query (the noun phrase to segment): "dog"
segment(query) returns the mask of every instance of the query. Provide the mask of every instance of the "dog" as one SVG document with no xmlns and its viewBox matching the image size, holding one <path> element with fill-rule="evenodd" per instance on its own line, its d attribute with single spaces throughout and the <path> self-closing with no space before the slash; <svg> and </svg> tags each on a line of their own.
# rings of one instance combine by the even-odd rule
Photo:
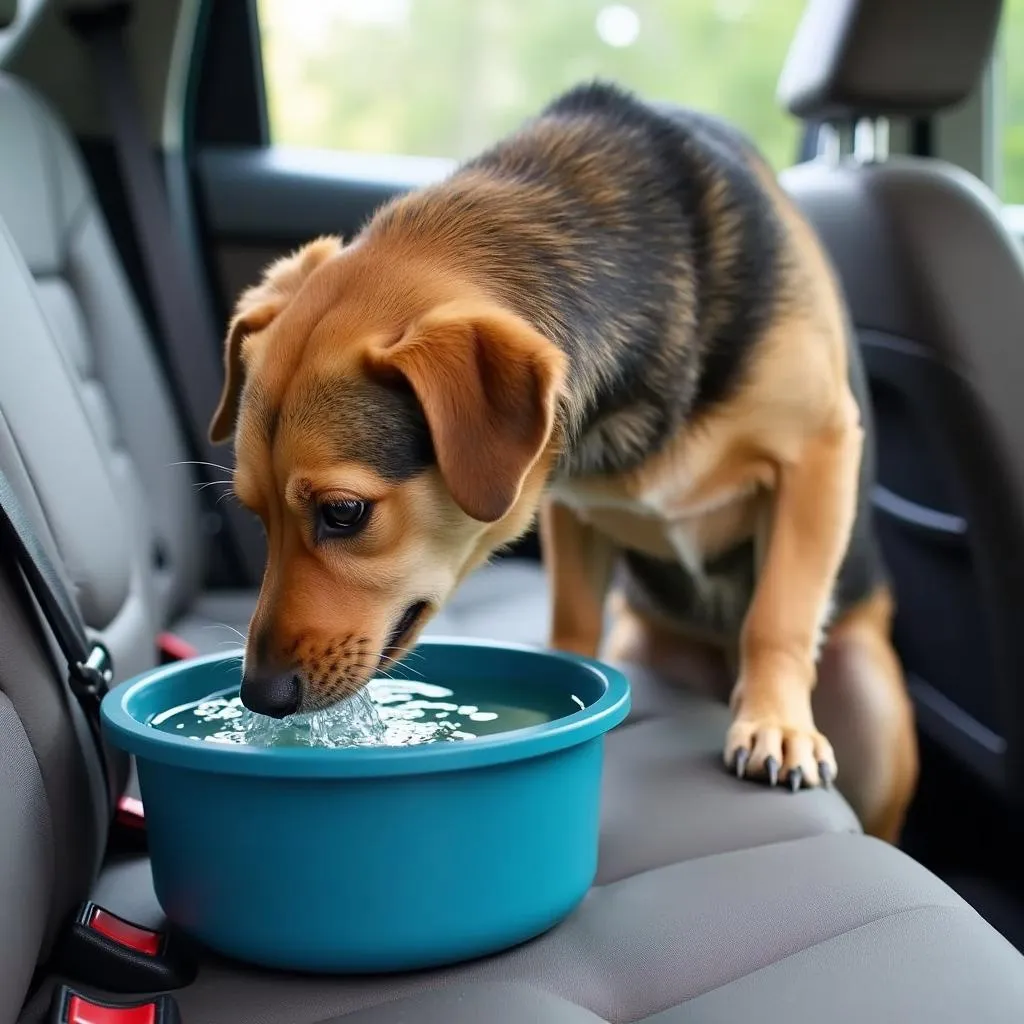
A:
<svg viewBox="0 0 1024 1024">
<path fill-rule="evenodd" d="M 872 529 L 869 502 L 873 471 L 870 403 L 839 285 L 820 244 L 751 143 L 732 126 L 693 111 L 649 104 L 613 85 L 598 81 L 566 92 L 515 133 L 457 168 L 446 180 L 392 200 L 347 244 L 325 236 L 269 267 L 260 283 L 241 294 L 225 342 L 225 387 L 209 433 L 215 442 L 235 441 L 234 494 L 265 524 L 267 566 L 247 640 L 241 698 L 251 710 L 278 716 L 321 708 L 349 695 L 407 652 L 430 617 L 468 574 L 539 522 L 553 599 L 551 643 L 557 649 L 647 664 L 664 678 L 706 688 L 732 703 L 723 756 L 735 775 L 799 789 L 837 782 L 870 833 L 895 842 L 917 779 L 913 715 L 890 635 L 894 601 Z M 602 649 L 608 595 L 615 618 Z"/>
</svg>

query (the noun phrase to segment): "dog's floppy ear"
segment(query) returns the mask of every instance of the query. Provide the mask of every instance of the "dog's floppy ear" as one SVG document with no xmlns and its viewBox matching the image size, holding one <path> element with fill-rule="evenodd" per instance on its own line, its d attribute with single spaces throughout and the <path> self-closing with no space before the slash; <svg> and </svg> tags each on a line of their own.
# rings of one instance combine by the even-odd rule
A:
<svg viewBox="0 0 1024 1024">
<path fill-rule="evenodd" d="M 243 292 L 238 301 L 228 331 L 224 348 L 225 380 L 218 407 L 213 416 L 209 432 L 210 440 L 216 444 L 229 440 L 233 434 L 245 375 L 242 346 L 246 337 L 268 326 L 288 304 L 303 282 L 314 269 L 340 250 L 340 238 L 324 237 L 309 243 L 293 254 L 278 260 L 268 267 L 261 282 Z"/>
<path fill-rule="evenodd" d="M 502 518 L 518 499 L 524 480 L 549 441 L 565 373 L 565 358 L 559 349 L 519 317 L 500 308 L 466 309 L 453 305 L 437 309 L 412 325 L 396 343 L 369 352 L 370 372 L 400 374 L 412 388 L 424 410 L 442 477 L 456 502 L 469 516 L 485 523 Z"/>
<path fill-rule="evenodd" d="M 228 441 L 233 435 L 238 412 L 239 400 L 245 376 L 241 349 L 245 337 L 267 326 L 278 314 L 283 307 L 283 300 L 270 296 L 261 296 L 262 285 L 246 291 L 240 298 L 227 335 L 224 352 L 225 378 L 220 400 L 212 419 L 209 431 L 210 440 L 216 445 Z"/>
</svg>

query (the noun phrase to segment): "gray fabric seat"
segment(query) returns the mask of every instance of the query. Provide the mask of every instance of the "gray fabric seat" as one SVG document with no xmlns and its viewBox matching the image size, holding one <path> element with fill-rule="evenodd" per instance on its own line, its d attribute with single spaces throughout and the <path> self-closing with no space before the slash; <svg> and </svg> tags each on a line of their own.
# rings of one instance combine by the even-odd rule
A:
<svg viewBox="0 0 1024 1024">
<path fill-rule="evenodd" d="M 453 1024 L 475 1021 L 587 1024 L 648 1020 L 669 1024 L 754 1019 L 770 1024 L 877 1017 L 917 1023 L 1017 1021 L 1024 1002 L 1024 960 L 945 885 L 896 850 L 861 836 L 849 808 L 836 793 L 767 791 L 729 778 L 718 757 L 727 712 L 625 665 L 635 686 L 632 718 L 608 737 L 598 881 L 576 913 L 548 935 L 499 956 L 445 970 L 390 978 L 315 978 L 256 971 L 207 955 L 195 983 L 175 994 L 187 1024 L 284 1024 L 336 1020 L 362 1024 Z M 244 628 L 251 594 L 202 594 L 199 509 L 181 460 L 182 446 L 170 403 L 106 231 L 67 134 L 29 90 L 0 78 L 0 461 L 77 596 L 83 616 L 114 652 L 121 678 L 151 665 L 156 630 L 179 621 L 209 650 L 233 638 L 217 622 Z M 35 974 L 68 912 L 87 894 L 142 924 L 161 920 L 146 859 L 105 857 L 107 809 L 93 747 L 50 640 L 16 575 L 3 563 L 0 575 L 0 906 L 0 1024 L 42 1020 L 54 979 L 45 979 L 23 1008 Z M 542 635 L 546 599 L 537 567 L 500 564 L 479 574 L 433 629 L 536 641 Z"/>
<path fill-rule="evenodd" d="M 536 644 L 545 643 L 548 626 L 548 594 L 542 567 L 530 560 L 506 559 L 478 570 L 465 582 L 427 628 L 428 634 L 462 636 Z M 221 650 L 225 644 L 237 644 L 247 628 L 256 597 L 249 591 L 219 590 L 204 592 L 173 625 L 174 633 L 201 651 Z"/>
<path fill-rule="evenodd" d="M 0 75 L 0 213 L 35 281 L 37 300 L 70 371 L 70 376 L 94 430 L 103 437 L 117 464 L 132 467 L 149 534 L 140 553 L 152 592 L 157 627 L 171 624 L 197 597 L 203 574 L 202 515 L 193 472 L 183 462 L 189 457 L 148 334 L 72 139 L 39 97 L 11 77 Z"/>
<path fill-rule="evenodd" d="M 726 712 L 627 666 L 635 685 L 632 719 L 608 738 L 599 881 L 576 913 L 548 935 L 503 955 L 441 971 L 390 978 L 341 979 L 285 976 L 205 957 L 197 982 L 175 994 L 187 1022 L 314 1022 L 359 1013 L 364 1021 L 447 1022 L 493 1004 L 487 1018 L 572 1024 L 642 1020 L 663 1013 L 663 1021 L 716 1020 L 736 1011 L 783 1024 L 796 1002 L 805 1016 L 822 1013 L 822 973 L 861 998 L 881 966 L 897 963 L 883 983 L 908 1022 L 958 1020 L 963 1006 L 977 1004 L 974 1020 L 1016 1020 L 1024 983 L 1024 960 L 949 889 L 898 851 L 859 835 L 850 811 L 834 792 L 790 794 L 740 784 L 721 769 L 717 753 Z M 35 967 L 67 912 L 88 891 L 102 852 L 104 811 L 89 782 L 96 758 L 60 685 L 59 668 L 13 578 L 0 574 L 0 831 L 0 893 L 9 909 L 0 922 L 0 1022 L 42 1020 L 50 984 L 45 982 L 24 1011 L 19 1010 Z M 133 543 L 137 512 L 132 474 L 110 472 L 110 436 L 96 431 L 34 294 L 32 280 L 5 233 L 0 240 L 0 282 L 6 314 L 2 337 L 4 363 L 17 369 L 0 379 L 5 444 L 0 456 L 83 598 L 83 608 L 132 669 L 143 667 L 155 617 L 155 600 L 144 581 L 144 544 Z M 143 923 L 159 918 L 145 858 L 106 863 L 91 891 L 105 904 Z M 34 394 L 54 399 L 42 426 L 24 396 Z M 942 975 L 941 1006 L 928 979 Z M 75 502 L 65 500 L 67 483 L 74 485 Z M 845 964 L 844 949 L 860 958 Z"/>
<path fill-rule="evenodd" d="M 155 628 L 176 630 L 181 620 L 191 640 L 202 652 L 217 650 L 226 631 L 219 627 L 225 622 L 244 631 L 254 595 L 242 595 L 238 605 L 216 592 L 203 593 L 203 583 L 209 540 L 204 534 L 203 507 L 182 431 L 152 343 L 77 150 L 67 130 L 35 93 L 10 76 L 0 75 L 0 213 L 35 281 L 38 301 L 60 347 L 94 429 L 101 433 L 120 467 L 131 465 L 148 530 L 140 552 L 152 594 Z M 238 614 L 230 619 L 221 614 L 226 603 Z"/>
<path fill-rule="evenodd" d="M 960 5 L 914 0 L 898 3 L 843 3 L 815 2 L 782 76 L 779 96 L 793 114 L 846 128 L 859 121 L 852 147 L 824 147 L 820 158 L 784 171 L 780 182 L 797 201 L 825 244 L 843 286 L 873 395 L 878 454 L 877 529 L 898 597 L 894 636 L 916 700 L 919 728 L 1011 804 L 1024 781 L 1024 705 L 1022 701 L 1024 665 L 1018 610 L 1024 601 L 1020 557 L 1024 520 L 1024 462 L 1020 454 L 1024 354 L 1019 336 L 1024 310 L 1024 263 L 1019 242 L 1003 223 L 998 197 L 965 170 L 931 157 L 888 156 L 885 119 L 934 118 L 967 98 L 981 80 L 996 35 L 1001 4 L 996 0 Z"/>
<path fill-rule="evenodd" d="M 1024 959 L 943 883 L 891 847 L 859 835 L 832 834 L 646 868 L 635 858 L 627 874 L 595 888 L 575 914 L 548 935 L 503 955 L 445 970 L 382 978 L 341 979 L 281 975 L 210 959 L 195 984 L 176 996 L 189 1024 L 216 1024 L 227 1019 L 273 1024 L 302 1024 L 336 1019 L 361 1024 L 448 1024 L 452 1021 L 539 1021 L 564 1024 L 650 1020 L 665 1024 L 757 1020 L 772 1024 L 828 1020 L 861 1024 L 869 1010 L 881 1020 L 906 1022 L 1017 1021 L 1024 1006 Z M 637 831 L 635 848 L 642 852 L 645 836 Z"/>
<path fill-rule="evenodd" d="M 210 957 L 194 985 L 176 996 L 188 1021 L 217 1024 L 229 1014 L 266 1024 L 336 1020 L 367 1024 L 533 1021 L 569 1024 L 647 1020 L 668 1024 L 756 1019 L 770 1024 L 831 1019 L 860 1024 L 859 1012 L 873 1010 L 882 1020 L 1010 1022 L 1024 1009 L 1024 959 L 950 889 L 893 848 L 859 835 L 848 811 L 840 813 L 825 792 L 791 795 L 738 786 L 720 770 L 714 736 L 726 713 L 626 665 L 636 695 L 630 720 L 608 737 L 598 882 L 579 910 L 550 934 L 507 954 L 447 970 L 379 979 L 310 978 L 258 971 Z M 162 922 L 145 860 L 127 859 L 106 868 L 94 893 L 99 902 L 146 925 Z M 733 830 L 743 820 L 765 839 L 755 848 Z M 832 832 L 818 835 L 824 815 L 831 818 Z"/>
</svg>

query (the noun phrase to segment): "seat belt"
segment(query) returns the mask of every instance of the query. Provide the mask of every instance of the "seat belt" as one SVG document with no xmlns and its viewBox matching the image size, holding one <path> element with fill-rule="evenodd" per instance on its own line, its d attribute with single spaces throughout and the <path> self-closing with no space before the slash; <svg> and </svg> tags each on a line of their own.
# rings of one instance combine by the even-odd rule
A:
<svg viewBox="0 0 1024 1024">
<path fill-rule="evenodd" d="M 125 32 L 132 11 L 128 3 L 114 3 L 106 6 L 84 7 L 69 13 L 70 24 L 87 46 L 106 107 L 118 163 L 143 264 L 144 278 L 155 312 L 163 353 L 194 450 L 203 462 L 214 464 L 225 460 L 225 452 L 210 442 L 206 429 L 220 398 L 219 383 L 223 369 L 217 356 L 220 346 L 197 298 L 178 229 L 175 225 L 165 186 L 151 152 L 144 119 L 125 44 Z M 227 520 L 231 551 L 249 586 L 258 584 L 261 572 L 262 536 L 254 519 L 233 503 L 221 503 L 212 511 Z M 204 482 L 214 483 L 219 477 L 210 465 L 199 465 Z"/>
<path fill-rule="evenodd" d="M 118 775 L 102 736 L 100 721 L 100 705 L 113 677 L 112 658 L 104 645 L 89 638 L 78 608 L 32 527 L 29 519 L 6 475 L 0 469 L 0 552 L 19 569 L 58 645 L 67 667 L 67 682 L 86 719 L 99 751 L 111 813 L 120 795 L 117 781 Z"/>
</svg>

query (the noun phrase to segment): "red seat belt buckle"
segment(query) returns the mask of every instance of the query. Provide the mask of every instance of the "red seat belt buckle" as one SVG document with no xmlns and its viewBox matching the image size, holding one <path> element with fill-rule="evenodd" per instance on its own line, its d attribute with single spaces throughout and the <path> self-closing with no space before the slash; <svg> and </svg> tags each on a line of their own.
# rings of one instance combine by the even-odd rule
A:
<svg viewBox="0 0 1024 1024">
<path fill-rule="evenodd" d="M 57 972 L 91 987 L 119 994 L 129 994 L 166 991 L 182 987 L 194 980 L 197 972 L 197 961 L 192 950 L 170 931 L 159 931 L 139 926 L 91 902 L 81 904 L 69 925 L 61 934 L 55 947 L 52 962 Z"/>
<path fill-rule="evenodd" d="M 55 991 L 51 1007 L 50 1024 L 180 1024 L 180 1015 L 176 1002 L 169 995 L 162 995 L 148 999 L 144 1002 L 124 1003 L 112 1003 L 82 994 L 63 984 Z"/>
<path fill-rule="evenodd" d="M 146 827 L 144 807 L 140 799 L 125 795 L 118 801 L 115 820 L 119 826 L 138 831 L 144 831 Z"/>
<path fill-rule="evenodd" d="M 156 641 L 160 664 L 168 664 L 196 657 L 200 652 L 194 646 L 171 632 L 164 631 L 158 634 Z"/>
<path fill-rule="evenodd" d="M 150 956 L 159 955 L 163 941 L 159 932 L 141 928 L 107 911 L 95 904 L 89 903 L 84 923 L 91 929 L 124 946 Z"/>
</svg>

